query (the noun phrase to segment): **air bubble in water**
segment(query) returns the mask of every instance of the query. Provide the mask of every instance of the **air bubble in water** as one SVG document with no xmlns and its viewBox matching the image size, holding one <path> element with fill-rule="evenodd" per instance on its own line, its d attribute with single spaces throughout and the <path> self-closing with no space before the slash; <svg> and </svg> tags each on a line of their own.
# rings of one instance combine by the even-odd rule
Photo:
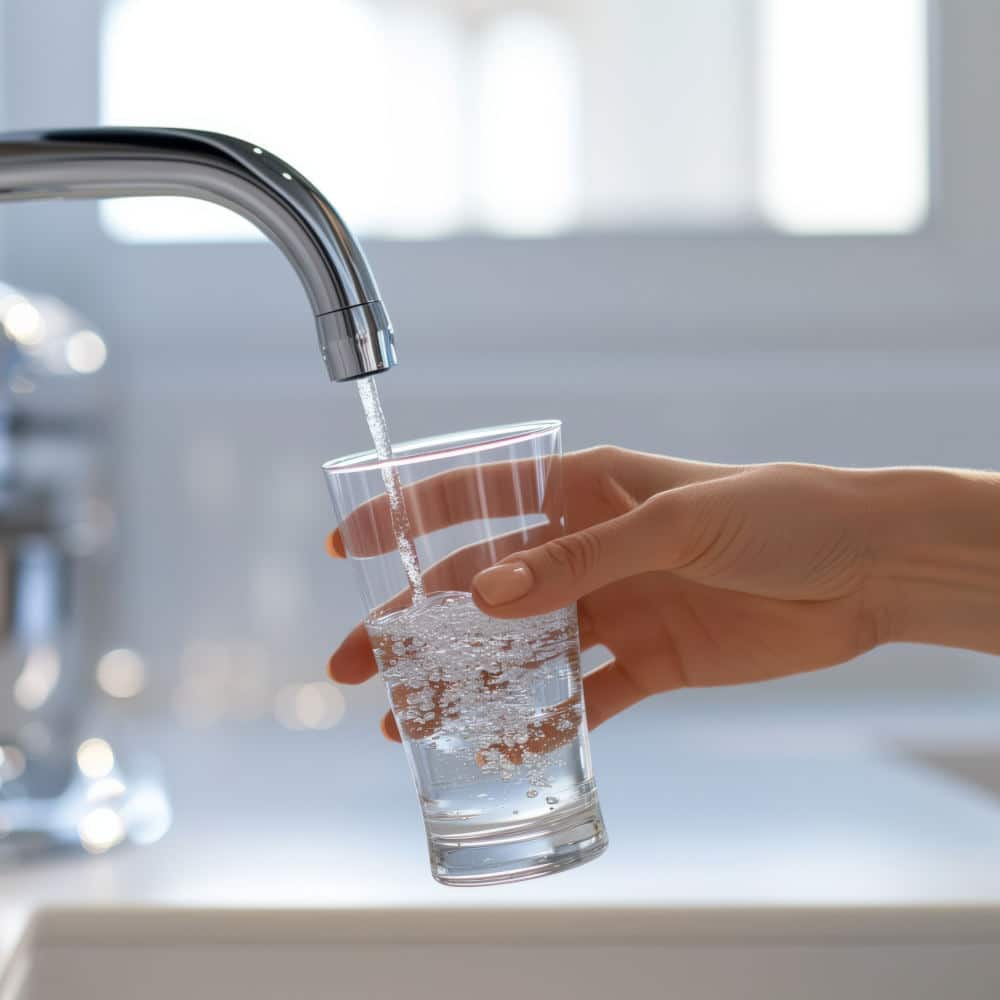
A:
<svg viewBox="0 0 1000 1000">
<path fill-rule="evenodd" d="M 398 716 L 415 731 L 408 737 L 420 767 L 461 768 L 446 798 L 458 798 L 460 785 L 474 802 L 477 782 L 486 775 L 512 786 L 494 795 L 498 805 L 531 789 L 529 800 L 546 795 L 569 764 L 565 749 L 580 729 L 579 685 L 568 683 L 575 671 L 568 666 L 576 658 L 573 614 L 564 610 L 517 623 L 490 618 L 478 610 L 467 593 L 446 592 L 425 597 L 420 603 L 366 623 Z M 545 730 L 556 735 L 557 746 L 538 747 L 538 733 L 544 719 Z"/>
</svg>

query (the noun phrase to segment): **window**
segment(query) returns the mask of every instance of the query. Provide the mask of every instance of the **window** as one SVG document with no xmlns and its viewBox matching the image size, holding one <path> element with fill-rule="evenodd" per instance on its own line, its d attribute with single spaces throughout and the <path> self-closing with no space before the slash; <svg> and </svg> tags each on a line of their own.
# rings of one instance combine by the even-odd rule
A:
<svg viewBox="0 0 1000 1000">
<path fill-rule="evenodd" d="M 312 178 L 360 233 L 392 238 L 432 238 L 467 231 L 543 236 L 572 229 L 731 228 L 764 224 L 791 233 L 907 233 L 923 223 L 928 203 L 926 0 L 636 0 L 522 4 L 507 0 L 286 0 L 279 19 L 267 5 L 233 0 L 112 0 L 103 31 L 102 118 L 107 124 L 178 124 L 234 133 L 269 147 Z M 108 231 L 122 240 L 247 239 L 256 235 L 248 224 L 221 209 L 189 201 L 148 199 L 106 203 L 101 212 Z"/>
<path fill-rule="evenodd" d="M 796 232 L 897 232 L 915 229 L 926 216 L 928 200 L 926 14 L 921 4 L 908 0 L 837 0 L 765 0 L 760 21 L 760 91 L 761 205 L 766 216 L 776 227 Z"/>
</svg>

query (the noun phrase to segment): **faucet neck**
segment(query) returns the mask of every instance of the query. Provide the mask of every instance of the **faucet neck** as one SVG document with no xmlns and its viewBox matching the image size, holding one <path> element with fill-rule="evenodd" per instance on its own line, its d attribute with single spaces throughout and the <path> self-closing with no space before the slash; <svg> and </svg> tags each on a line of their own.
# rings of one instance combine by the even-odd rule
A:
<svg viewBox="0 0 1000 1000">
<path fill-rule="evenodd" d="M 316 318 L 322 356 L 331 379 L 341 381 L 378 373 L 396 364 L 392 327 L 364 252 L 335 209 L 311 183 L 288 164 L 259 146 L 230 136 L 193 130 L 138 128 L 95 128 L 24 133 L 0 134 L 0 201 L 64 198 L 91 198 L 173 195 L 195 197 L 227 207 L 251 221 L 280 248 L 300 277 Z"/>
</svg>

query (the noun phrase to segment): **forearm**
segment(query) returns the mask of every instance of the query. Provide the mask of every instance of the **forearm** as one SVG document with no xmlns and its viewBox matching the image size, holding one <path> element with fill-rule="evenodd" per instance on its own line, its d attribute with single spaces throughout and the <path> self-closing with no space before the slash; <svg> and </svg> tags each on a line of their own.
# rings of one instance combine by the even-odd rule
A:
<svg viewBox="0 0 1000 1000">
<path fill-rule="evenodd" d="M 870 536 L 872 593 L 882 641 L 918 642 L 974 649 L 1000 654 L 1000 474 L 942 469 L 885 469 L 863 473 L 872 489 L 866 491 Z"/>
</svg>

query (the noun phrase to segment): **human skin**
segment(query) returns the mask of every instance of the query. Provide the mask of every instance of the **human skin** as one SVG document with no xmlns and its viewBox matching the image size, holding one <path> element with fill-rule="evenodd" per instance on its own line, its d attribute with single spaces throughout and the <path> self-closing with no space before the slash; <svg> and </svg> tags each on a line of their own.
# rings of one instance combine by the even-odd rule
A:
<svg viewBox="0 0 1000 1000">
<path fill-rule="evenodd" d="M 757 682 L 840 664 L 886 642 L 921 642 L 1000 653 L 1000 474 L 935 468 L 850 469 L 785 463 L 744 466 L 706 464 L 605 446 L 566 455 L 561 462 L 566 534 L 509 554 L 490 567 L 477 552 L 433 569 L 453 589 L 470 590 L 481 611 L 499 618 L 521 618 L 553 611 L 577 600 L 582 647 L 606 646 L 612 658 L 583 679 L 588 721 L 593 728 L 648 696 L 680 688 Z M 464 505 L 471 470 L 457 470 L 411 486 L 427 531 L 477 513 Z M 367 633 L 359 625 L 330 658 L 329 674 L 337 683 L 361 683 L 377 673 Z M 382 552 L 393 544 L 389 528 L 357 543 Z M 331 555 L 347 555 L 342 528 L 327 539 Z M 390 713 L 382 731 L 393 740 L 400 736 Z M 376 520 L 389 518 L 375 500 Z"/>
</svg>

